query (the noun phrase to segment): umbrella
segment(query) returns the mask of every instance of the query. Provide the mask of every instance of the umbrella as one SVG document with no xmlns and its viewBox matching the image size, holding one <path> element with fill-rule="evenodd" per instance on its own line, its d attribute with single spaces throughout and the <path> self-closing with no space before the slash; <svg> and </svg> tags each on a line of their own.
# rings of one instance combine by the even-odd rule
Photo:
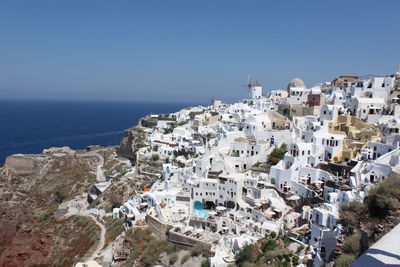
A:
<svg viewBox="0 0 400 267">
<path fill-rule="evenodd" d="M 197 228 L 193 231 L 198 234 L 203 232 L 204 230 L 201 228 Z"/>
<path fill-rule="evenodd" d="M 275 212 L 271 210 L 268 210 L 266 211 L 267 215 L 275 215 Z"/>
<path fill-rule="evenodd" d="M 289 196 L 288 200 L 295 201 L 299 200 L 301 198 L 298 196 L 294 195 L 290 197 Z"/>
</svg>

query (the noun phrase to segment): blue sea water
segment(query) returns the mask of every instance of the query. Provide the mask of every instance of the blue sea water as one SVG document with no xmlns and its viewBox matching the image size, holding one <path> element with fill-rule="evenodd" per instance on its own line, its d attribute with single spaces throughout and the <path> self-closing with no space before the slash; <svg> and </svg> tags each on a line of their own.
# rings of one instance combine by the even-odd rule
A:
<svg viewBox="0 0 400 267">
<path fill-rule="evenodd" d="M 82 149 L 89 145 L 116 145 L 120 143 L 125 129 L 135 125 L 141 117 L 151 113 L 155 114 L 162 113 L 174 112 L 186 106 L 190 106 L 194 104 L 182 103 L 124 102 L 80 102 L 58 101 L 34 101 L 12 100 L 0 100 L 0 167 L 4 162 L 6 156 L 18 153 L 34 154 L 41 153 L 43 149 L 58 146 L 68 146 L 74 149 Z"/>
</svg>

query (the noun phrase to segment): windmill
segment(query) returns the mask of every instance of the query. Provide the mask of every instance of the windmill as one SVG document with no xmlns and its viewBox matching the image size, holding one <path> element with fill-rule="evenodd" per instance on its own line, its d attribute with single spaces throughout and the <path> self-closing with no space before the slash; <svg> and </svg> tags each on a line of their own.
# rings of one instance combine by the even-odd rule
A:
<svg viewBox="0 0 400 267">
<path fill-rule="evenodd" d="M 247 84 L 244 84 L 241 86 L 248 87 L 248 89 L 249 89 L 254 86 L 261 86 L 261 85 L 257 80 L 254 84 L 252 81 L 252 79 L 250 75 L 248 75 L 247 82 Z"/>
<path fill-rule="evenodd" d="M 261 84 L 257 81 L 254 83 L 253 83 L 250 75 L 248 75 L 248 83 L 244 85 L 241 85 L 247 87 L 249 91 L 249 94 L 250 98 L 254 99 L 258 99 L 260 98 L 262 93 L 261 88 Z M 257 89 L 255 88 L 258 87 Z"/>
</svg>

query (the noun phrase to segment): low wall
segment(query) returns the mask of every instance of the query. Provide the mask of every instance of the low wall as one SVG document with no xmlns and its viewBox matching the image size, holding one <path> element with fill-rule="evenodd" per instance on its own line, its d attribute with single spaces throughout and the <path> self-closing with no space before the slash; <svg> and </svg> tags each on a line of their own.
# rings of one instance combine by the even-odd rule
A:
<svg viewBox="0 0 400 267">
<path fill-rule="evenodd" d="M 188 247 L 192 247 L 196 245 L 199 245 L 206 249 L 211 250 L 211 243 L 195 239 L 187 236 L 183 234 L 172 231 L 171 230 L 168 234 L 168 237 L 169 241 L 183 245 Z"/>
<path fill-rule="evenodd" d="M 158 237 L 162 238 L 166 238 L 166 233 L 168 226 L 166 223 L 162 222 L 156 218 L 148 214 L 147 214 L 145 219 L 151 231 Z"/>
</svg>

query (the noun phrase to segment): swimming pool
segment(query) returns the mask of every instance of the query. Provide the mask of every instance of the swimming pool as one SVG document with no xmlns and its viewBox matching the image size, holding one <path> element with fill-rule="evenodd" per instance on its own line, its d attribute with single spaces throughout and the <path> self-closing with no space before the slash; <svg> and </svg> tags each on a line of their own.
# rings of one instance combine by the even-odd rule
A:
<svg viewBox="0 0 400 267">
<path fill-rule="evenodd" d="M 204 211 L 202 208 L 202 203 L 199 201 L 195 201 L 194 204 L 194 215 L 198 217 L 207 218 L 209 216 L 208 212 Z"/>
<path fill-rule="evenodd" d="M 209 217 L 209 216 L 208 212 L 207 212 L 203 210 L 195 210 L 194 212 L 195 216 L 205 218 Z"/>
</svg>

